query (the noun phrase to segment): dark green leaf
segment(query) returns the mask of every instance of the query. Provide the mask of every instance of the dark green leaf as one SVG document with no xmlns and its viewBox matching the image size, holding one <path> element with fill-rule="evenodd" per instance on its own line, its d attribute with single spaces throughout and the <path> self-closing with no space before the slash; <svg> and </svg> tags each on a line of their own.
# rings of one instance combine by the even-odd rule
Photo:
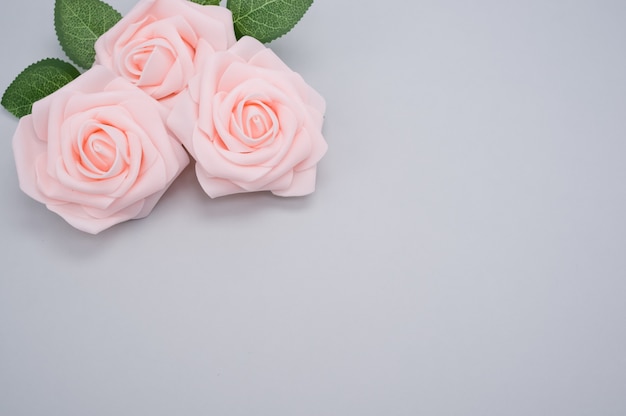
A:
<svg viewBox="0 0 626 416">
<path fill-rule="evenodd" d="M 235 30 L 238 39 L 246 35 L 254 37 L 262 42 L 269 42 L 289 32 L 299 21 L 314 1 L 312 0 L 228 0 L 227 7 L 232 11 Z"/>
<path fill-rule="evenodd" d="M 60 43 L 67 56 L 80 66 L 84 68 L 90 68 L 93 64 L 95 57 L 94 45 L 97 39 L 121 19 L 121 14 L 106 3 L 99 0 L 56 0 L 54 13 L 55 21 L 55 29 Z"/>
<path fill-rule="evenodd" d="M 80 75 L 79 71 L 72 65 L 64 61 L 53 58 L 49 58 L 40 61 L 28 67 L 21 73 L 16 78 L 9 86 L 2 97 L 1 103 L 4 108 L 19 118 L 31 113 L 33 103 L 49 95 L 65 85 Z"/>
<path fill-rule="evenodd" d="M 196 3 L 197 3 L 201 5 L 214 5 L 219 6 L 220 2 L 220 0 L 189 0 Z"/>
</svg>

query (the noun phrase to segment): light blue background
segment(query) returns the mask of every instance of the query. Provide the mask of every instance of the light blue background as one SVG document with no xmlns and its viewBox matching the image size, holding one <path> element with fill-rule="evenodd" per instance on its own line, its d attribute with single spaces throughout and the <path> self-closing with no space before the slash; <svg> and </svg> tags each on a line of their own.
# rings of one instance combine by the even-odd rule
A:
<svg viewBox="0 0 626 416">
<path fill-rule="evenodd" d="M 19 191 L 10 140 L 18 121 L 4 111 L 0 115 L 0 380 L 0 415 L 284 415 L 313 416 L 516 415 L 621 416 L 626 414 L 626 12 L 625 1 L 420 0 L 399 2 L 318 0 L 295 30 L 270 46 L 328 100 L 324 134 L 331 148 L 319 166 L 318 189 L 312 196 L 288 200 L 264 194 L 208 199 L 197 184 L 192 170 L 186 170 L 147 219 L 125 223 L 95 237 L 77 231 Z M 63 56 L 53 32 L 53 0 L 4 2 L 0 12 L 1 90 L 28 64 L 48 56 Z M 131 0 L 109 0 L 123 14 L 135 3 Z"/>
</svg>

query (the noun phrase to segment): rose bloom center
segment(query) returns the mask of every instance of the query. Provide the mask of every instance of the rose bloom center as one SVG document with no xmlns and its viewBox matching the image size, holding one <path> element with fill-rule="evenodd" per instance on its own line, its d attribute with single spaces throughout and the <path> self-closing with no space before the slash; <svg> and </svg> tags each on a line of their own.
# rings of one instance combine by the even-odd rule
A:
<svg viewBox="0 0 626 416">
<path fill-rule="evenodd" d="M 117 175 L 125 169 L 128 164 L 128 147 L 126 134 L 115 127 L 101 123 L 90 123 L 82 129 L 78 137 L 75 149 L 75 156 L 79 161 L 78 167 L 82 174 L 93 179 L 103 179 L 112 177 Z"/>
<path fill-rule="evenodd" d="M 244 100 L 238 104 L 234 115 L 237 126 L 241 133 L 240 138 L 246 145 L 254 147 L 274 139 L 278 132 L 279 126 L 278 118 L 269 104 L 257 99 Z"/>
<path fill-rule="evenodd" d="M 132 74 L 138 77 L 145 76 L 144 72 L 149 64 L 151 68 L 167 69 L 171 67 L 176 59 L 171 47 L 168 42 L 162 39 L 156 39 L 137 46 L 132 51 L 127 57 L 126 66 Z"/>
</svg>

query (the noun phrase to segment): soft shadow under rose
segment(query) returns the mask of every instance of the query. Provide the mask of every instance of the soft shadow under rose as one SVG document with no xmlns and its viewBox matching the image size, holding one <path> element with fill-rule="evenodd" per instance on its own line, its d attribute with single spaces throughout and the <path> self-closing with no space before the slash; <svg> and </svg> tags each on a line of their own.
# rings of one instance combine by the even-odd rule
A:
<svg viewBox="0 0 626 416">
<path fill-rule="evenodd" d="M 161 120 L 159 104 L 140 90 L 102 66 L 95 66 L 84 74 L 58 91 L 34 104 L 32 114 L 21 119 L 13 139 L 13 146 L 20 188 L 27 194 L 61 216 L 69 223 L 80 230 L 94 234 L 123 221 L 147 216 L 168 187 L 189 162 L 188 156 L 180 144 L 172 138 Z"/>
<path fill-rule="evenodd" d="M 193 74 L 195 70 L 194 64 L 197 44 L 201 38 L 210 43 L 215 50 L 224 50 L 235 43 L 235 38 L 231 12 L 223 6 L 202 6 L 187 0 L 140 0 L 132 10 L 113 27 L 98 39 L 95 45 L 96 55 L 96 64 L 101 64 L 133 83 L 155 99 L 165 101 L 185 88 L 188 80 Z"/>
<path fill-rule="evenodd" d="M 190 80 L 188 88 L 176 98 L 168 120 L 169 126 L 196 161 L 196 171 L 199 182 L 209 196 L 214 197 L 237 193 L 268 190 L 278 196 L 299 196 L 311 193 L 315 188 L 316 166 L 328 148 L 321 133 L 325 104 L 323 98 L 296 73 L 290 69 L 269 49 L 253 38 L 244 37 L 228 51 L 214 51 L 210 45 L 201 42 L 198 51 L 198 73 Z"/>
</svg>

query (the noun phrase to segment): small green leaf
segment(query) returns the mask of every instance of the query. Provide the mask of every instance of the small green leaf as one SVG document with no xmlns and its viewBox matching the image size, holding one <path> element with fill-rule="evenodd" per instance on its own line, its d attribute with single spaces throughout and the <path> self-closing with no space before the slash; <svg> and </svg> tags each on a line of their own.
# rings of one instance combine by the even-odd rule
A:
<svg viewBox="0 0 626 416">
<path fill-rule="evenodd" d="M 262 42 L 269 42 L 289 32 L 299 21 L 314 1 L 312 0 L 228 0 L 227 7 L 232 12 L 236 36 L 239 38 L 246 35 L 254 37 Z"/>
<path fill-rule="evenodd" d="M 64 61 L 54 58 L 48 58 L 31 65 L 21 72 L 9 86 L 3 96 L 1 102 L 2 106 L 18 118 L 20 118 L 31 113 L 33 103 L 49 95 L 62 87 L 80 75 L 79 71 L 72 65 Z"/>
<path fill-rule="evenodd" d="M 56 0 L 54 12 L 55 28 L 60 44 L 67 56 L 80 66 L 86 69 L 92 67 L 95 57 L 94 44 L 99 37 L 107 31 L 121 19 L 121 14 L 106 3 L 99 0 Z"/>
<path fill-rule="evenodd" d="M 201 5 L 214 5 L 219 6 L 220 4 L 220 0 L 189 0 L 196 3 L 197 3 Z"/>
</svg>

